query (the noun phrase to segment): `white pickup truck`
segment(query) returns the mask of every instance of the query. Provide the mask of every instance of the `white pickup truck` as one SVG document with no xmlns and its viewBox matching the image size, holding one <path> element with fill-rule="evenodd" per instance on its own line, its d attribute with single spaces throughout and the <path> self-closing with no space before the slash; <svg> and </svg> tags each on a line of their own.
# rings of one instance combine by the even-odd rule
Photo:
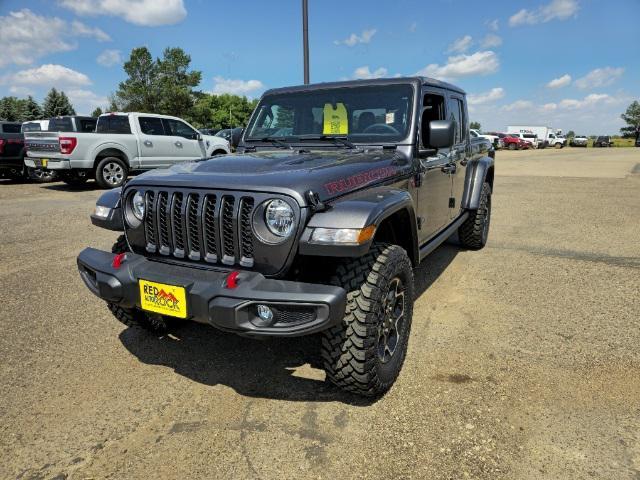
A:
<svg viewBox="0 0 640 480">
<path fill-rule="evenodd" d="M 25 132 L 25 142 L 28 156 L 25 160 L 25 165 L 30 168 L 43 168 L 59 172 L 63 181 L 72 185 L 82 184 L 92 176 L 102 188 L 113 188 L 122 186 L 130 171 L 168 167 L 178 162 L 208 158 L 215 155 L 230 153 L 229 141 L 218 137 L 203 135 L 182 119 L 169 116 L 144 113 L 106 113 L 98 118 L 95 132 Z"/>
</svg>

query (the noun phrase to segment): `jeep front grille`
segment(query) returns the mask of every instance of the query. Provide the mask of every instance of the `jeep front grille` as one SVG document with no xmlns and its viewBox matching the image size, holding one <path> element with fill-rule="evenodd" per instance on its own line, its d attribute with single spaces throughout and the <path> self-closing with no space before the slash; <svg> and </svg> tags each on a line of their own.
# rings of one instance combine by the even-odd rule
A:
<svg viewBox="0 0 640 480">
<path fill-rule="evenodd" d="M 194 261 L 203 261 L 214 264 L 219 263 L 230 266 L 237 264 L 249 268 L 254 265 L 254 238 L 252 230 L 252 216 L 255 204 L 255 198 L 238 193 L 226 194 L 155 190 L 146 190 L 145 195 L 146 211 L 144 225 L 145 246 L 147 252 L 178 258 L 187 258 Z"/>
</svg>

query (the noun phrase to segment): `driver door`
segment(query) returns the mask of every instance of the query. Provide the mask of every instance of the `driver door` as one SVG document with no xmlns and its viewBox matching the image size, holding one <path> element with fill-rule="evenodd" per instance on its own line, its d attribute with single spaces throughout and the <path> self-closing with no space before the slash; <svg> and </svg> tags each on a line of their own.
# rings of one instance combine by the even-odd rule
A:
<svg viewBox="0 0 640 480">
<path fill-rule="evenodd" d="M 418 156 L 420 180 L 418 190 L 418 204 L 417 213 L 420 220 L 419 239 L 421 244 L 425 243 L 446 226 L 449 222 L 449 203 L 452 191 L 452 182 L 450 166 L 450 149 L 442 148 L 437 151 L 430 146 L 428 124 L 434 120 L 446 120 L 446 96 L 443 92 L 435 90 L 424 90 Z"/>
<path fill-rule="evenodd" d="M 181 120 L 173 119 L 163 119 L 165 126 L 165 131 L 171 136 L 173 147 L 173 158 L 170 164 L 186 160 L 195 160 L 204 158 L 206 154 L 203 143 L 199 138 L 200 136 L 198 132 Z"/>
</svg>

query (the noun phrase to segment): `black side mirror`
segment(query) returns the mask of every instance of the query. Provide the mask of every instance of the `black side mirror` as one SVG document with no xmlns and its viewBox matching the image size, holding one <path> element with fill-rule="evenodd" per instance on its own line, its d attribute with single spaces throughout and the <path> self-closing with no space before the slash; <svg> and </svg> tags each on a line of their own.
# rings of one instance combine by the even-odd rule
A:
<svg viewBox="0 0 640 480">
<path fill-rule="evenodd" d="M 198 133 L 195 134 L 195 139 L 199 141 L 203 140 L 202 134 L 198 132 Z"/>
<path fill-rule="evenodd" d="M 429 138 L 429 145 L 433 148 L 437 149 L 442 148 L 448 148 L 452 146 L 454 142 L 455 126 L 451 120 L 434 120 L 429 123 L 429 134 L 427 138 Z"/>
<path fill-rule="evenodd" d="M 232 131 L 230 140 L 230 144 L 233 149 L 236 149 L 240 142 L 240 140 L 244 132 L 244 128 L 237 128 Z"/>
</svg>

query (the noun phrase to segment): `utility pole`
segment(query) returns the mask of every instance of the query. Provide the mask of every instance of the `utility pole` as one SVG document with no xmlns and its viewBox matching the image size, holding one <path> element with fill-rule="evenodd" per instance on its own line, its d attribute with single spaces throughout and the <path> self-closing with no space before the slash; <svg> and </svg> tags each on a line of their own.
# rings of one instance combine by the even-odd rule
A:
<svg viewBox="0 0 640 480">
<path fill-rule="evenodd" d="M 302 0 L 303 29 L 303 46 L 304 68 L 304 84 L 310 84 L 309 73 L 309 54 L 308 31 L 308 0 Z"/>
</svg>

